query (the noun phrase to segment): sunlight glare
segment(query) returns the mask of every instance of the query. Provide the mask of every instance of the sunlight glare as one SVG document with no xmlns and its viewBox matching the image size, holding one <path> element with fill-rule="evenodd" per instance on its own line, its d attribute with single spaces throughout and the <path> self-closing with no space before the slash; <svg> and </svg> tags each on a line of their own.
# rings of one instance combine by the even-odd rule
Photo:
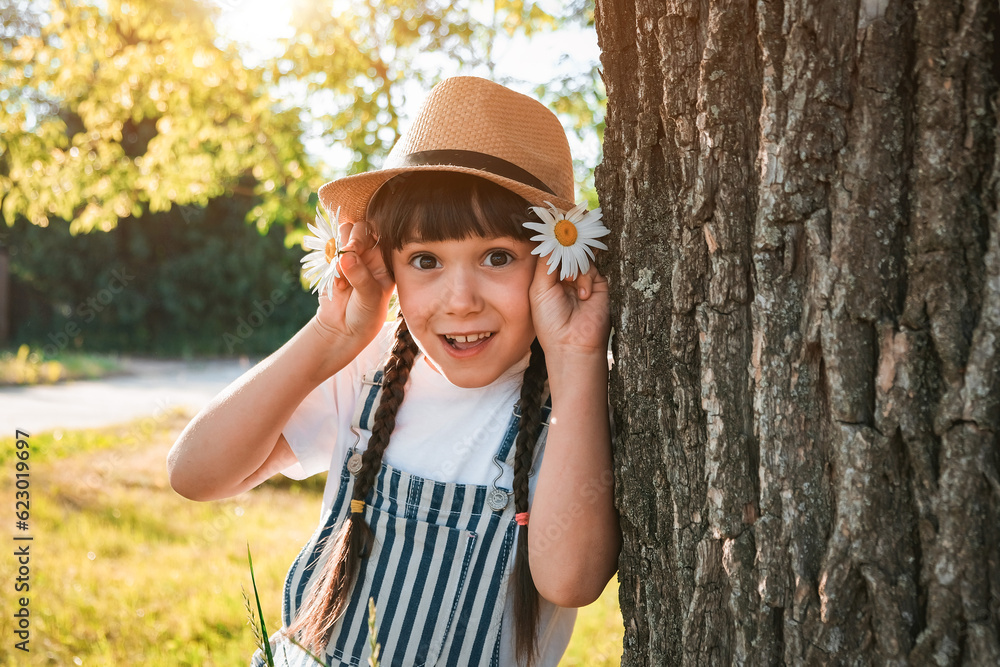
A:
<svg viewBox="0 0 1000 667">
<path fill-rule="evenodd" d="M 278 40 L 284 37 L 292 37 L 293 31 L 290 22 L 292 14 L 292 3 L 269 0 L 214 0 L 221 10 L 216 26 L 221 35 L 246 47 L 248 54 L 255 60 L 263 60 L 279 53 Z"/>
</svg>

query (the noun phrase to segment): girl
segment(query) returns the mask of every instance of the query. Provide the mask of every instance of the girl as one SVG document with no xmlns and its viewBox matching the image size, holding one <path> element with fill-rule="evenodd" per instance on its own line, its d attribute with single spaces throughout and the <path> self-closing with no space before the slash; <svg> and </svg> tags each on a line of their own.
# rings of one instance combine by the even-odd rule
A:
<svg viewBox="0 0 1000 667">
<path fill-rule="evenodd" d="M 271 639 L 278 664 L 314 665 L 304 647 L 332 665 L 368 664 L 368 599 L 376 601 L 382 665 L 556 665 L 569 640 L 577 607 L 595 601 L 615 571 L 621 538 L 613 498 L 607 392 L 608 299 L 606 282 L 588 262 L 604 228 L 573 205 L 572 163 L 564 133 L 556 117 L 538 102 L 483 79 L 462 76 L 439 83 L 388 158 L 386 168 L 334 181 L 319 190 L 323 209 L 339 212 L 340 228 L 319 224 L 305 267 L 321 281 L 318 314 L 291 340 L 224 391 L 184 430 L 167 459 L 172 486 L 185 497 L 205 501 L 240 494 L 280 471 L 294 478 L 329 470 L 321 524 L 292 566 L 286 580 L 282 630 Z M 383 327 L 392 290 L 397 292 L 401 319 Z M 531 207 L 542 220 L 533 222 L 524 227 Z M 547 263 L 534 256 L 554 248 Z"/>
</svg>

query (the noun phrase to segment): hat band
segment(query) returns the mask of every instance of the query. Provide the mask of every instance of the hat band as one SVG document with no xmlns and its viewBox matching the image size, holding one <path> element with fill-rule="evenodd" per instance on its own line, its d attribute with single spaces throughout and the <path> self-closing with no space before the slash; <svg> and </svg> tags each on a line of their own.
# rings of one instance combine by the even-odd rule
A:
<svg viewBox="0 0 1000 667">
<path fill-rule="evenodd" d="M 497 157 L 475 151 L 459 150 L 428 150 L 411 153 L 403 157 L 395 167 L 426 166 L 432 165 L 439 166 L 447 165 L 465 167 L 487 172 L 494 175 L 517 181 L 522 184 L 556 195 L 546 184 L 526 170 L 512 163 Z"/>
</svg>

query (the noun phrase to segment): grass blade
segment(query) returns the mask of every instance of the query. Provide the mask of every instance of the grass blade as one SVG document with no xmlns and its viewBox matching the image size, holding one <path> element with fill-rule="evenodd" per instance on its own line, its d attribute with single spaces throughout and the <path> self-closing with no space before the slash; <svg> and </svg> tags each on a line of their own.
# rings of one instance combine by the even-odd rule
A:
<svg viewBox="0 0 1000 667">
<path fill-rule="evenodd" d="M 370 667 L 379 667 L 379 655 L 381 647 L 377 642 L 376 629 L 376 607 L 373 597 L 369 597 L 369 617 L 368 621 L 369 627 L 369 637 L 371 653 L 368 661 Z"/>
<path fill-rule="evenodd" d="M 265 651 L 265 656 L 269 667 L 274 667 L 274 660 L 270 644 L 269 635 L 267 631 L 255 579 L 252 558 L 248 542 L 247 547 L 247 553 L 250 572 L 255 598 L 260 626 L 260 631 L 263 638 L 263 643 Z"/>
<path fill-rule="evenodd" d="M 253 609 L 244 587 L 241 584 L 241 592 L 244 599 L 246 612 L 247 612 L 248 623 L 253 631 L 256 647 L 263 653 L 265 652 L 264 643 L 257 621 L 257 616 Z"/>
<path fill-rule="evenodd" d="M 304 652 L 316 663 L 325 667 L 326 663 L 312 652 L 312 651 L 293 637 L 286 635 L 284 636 L 293 644 Z"/>
</svg>

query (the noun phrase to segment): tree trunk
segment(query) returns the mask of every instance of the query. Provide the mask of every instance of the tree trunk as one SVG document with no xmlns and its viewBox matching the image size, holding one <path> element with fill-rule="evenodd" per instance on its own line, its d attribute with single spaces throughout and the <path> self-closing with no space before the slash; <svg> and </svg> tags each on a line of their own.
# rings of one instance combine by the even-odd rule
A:
<svg viewBox="0 0 1000 667">
<path fill-rule="evenodd" d="M 599 0 L 596 21 L 608 98 L 605 156 L 596 180 L 613 245 L 602 267 L 612 282 L 617 495 L 625 541 L 619 571 L 625 638 L 623 665 L 838 664 L 861 665 L 996 665 L 1000 663 L 1000 146 L 998 139 L 999 12 L 996 2 L 862 0 L 648 1 Z"/>
</svg>

